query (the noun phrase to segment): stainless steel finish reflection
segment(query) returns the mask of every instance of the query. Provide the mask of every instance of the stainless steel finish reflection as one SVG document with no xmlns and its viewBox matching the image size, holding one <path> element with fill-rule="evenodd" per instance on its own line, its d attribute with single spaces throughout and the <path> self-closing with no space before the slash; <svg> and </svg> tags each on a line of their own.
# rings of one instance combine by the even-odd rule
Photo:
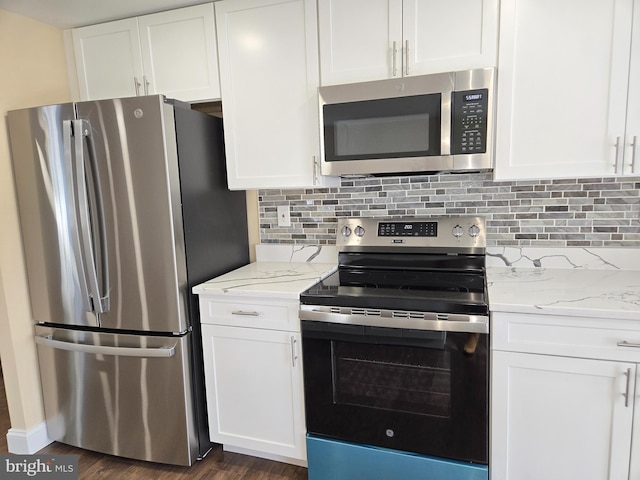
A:
<svg viewBox="0 0 640 480">
<path fill-rule="evenodd" d="M 79 103 L 76 107 L 79 120 L 74 120 L 74 106 L 70 104 L 9 112 L 13 156 L 23 159 L 14 166 L 21 216 L 32 220 L 22 225 L 34 320 L 41 322 L 143 331 L 187 332 L 189 326 L 185 309 L 186 277 L 179 183 L 173 110 L 159 96 Z"/>
<path fill-rule="evenodd" d="M 473 171 L 493 168 L 495 92 L 495 68 L 485 68 L 472 70 L 388 79 L 384 80 L 319 87 L 320 141 L 323 175 L 366 175 L 444 171 Z M 441 107 L 441 156 L 435 156 L 350 160 L 326 162 L 325 158 L 323 105 L 353 102 L 438 93 L 442 94 Z M 487 119 L 486 153 L 478 154 L 451 155 L 451 94 L 455 91 L 485 89 L 489 92 Z M 406 66 L 408 70 L 408 42 L 404 49 L 407 56 Z"/>
<path fill-rule="evenodd" d="M 87 449 L 155 462 L 189 465 L 209 452 L 211 444 L 207 425 L 200 329 L 196 297 L 189 290 L 195 285 L 245 264 L 248 260 L 245 194 L 228 190 L 225 179 L 222 121 L 191 110 L 188 105 L 156 95 L 31 108 L 7 113 L 33 319 L 35 323 L 47 426 L 51 438 Z"/>
<path fill-rule="evenodd" d="M 153 461 L 186 465 L 195 454 L 196 443 L 190 390 L 184 385 L 191 375 L 189 359 L 190 347 L 187 337 L 172 338 L 96 333 L 36 326 L 36 336 L 46 340 L 37 342 L 44 398 L 50 399 L 45 404 L 48 434 L 54 440 L 103 453 Z M 166 352 L 168 344 L 173 352 L 170 356 L 155 356 L 157 351 Z M 73 388 L 63 388 L 74 378 Z M 76 343 L 76 349 L 65 347 Z"/>
<path fill-rule="evenodd" d="M 486 230 L 484 217 L 478 216 L 448 217 L 404 217 L 400 220 L 396 219 L 364 218 L 339 218 L 336 231 L 341 233 L 336 236 L 336 245 L 339 250 L 344 252 L 376 249 L 378 251 L 397 251 L 400 247 L 405 252 L 411 251 L 456 253 L 479 254 L 484 254 L 486 250 Z M 403 236 L 378 236 L 379 223 L 397 223 L 399 222 L 437 222 L 437 236 L 431 237 Z M 357 230 L 361 235 L 356 234 Z"/>
<path fill-rule="evenodd" d="M 22 234 L 26 265 L 29 282 L 32 313 L 35 321 L 60 323 L 85 326 L 98 326 L 98 317 L 91 307 L 85 272 L 85 262 L 78 216 L 77 196 L 72 161 L 71 123 L 64 123 L 75 116 L 73 103 L 8 112 L 12 156 L 21 160 L 13 164 L 21 218 L 30 220 L 22 222 Z"/>
<path fill-rule="evenodd" d="M 383 327 L 405 329 L 461 332 L 489 334 L 489 320 L 487 316 L 453 314 L 446 314 L 431 312 L 396 311 L 392 310 L 310 305 L 300 305 L 299 318 L 305 320 L 353 325 L 361 325 L 373 327 Z"/>
</svg>

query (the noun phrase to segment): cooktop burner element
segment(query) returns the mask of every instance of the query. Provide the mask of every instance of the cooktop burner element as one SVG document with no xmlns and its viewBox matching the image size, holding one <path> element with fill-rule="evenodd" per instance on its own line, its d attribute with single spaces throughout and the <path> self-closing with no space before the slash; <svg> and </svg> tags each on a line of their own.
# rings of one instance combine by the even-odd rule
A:
<svg viewBox="0 0 640 480">
<path fill-rule="evenodd" d="M 488 302 L 486 292 L 485 267 L 486 238 L 483 217 L 464 217 L 412 218 L 388 220 L 355 218 L 338 220 L 337 246 L 339 250 L 339 270 L 301 294 L 301 318 L 321 320 L 311 312 L 329 312 L 325 307 L 333 307 L 335 312 L 356 311 L 362 310 L 364 316 L 375 316 L 377 311 L 386 312 L 380 316 L 390 318 L 389 323 L 381 326 L 396 327 L 393 318 L 402 318 L 407 311 L 415 315 L 426 313 L 438 316 L 455 315 L 457 319 L 467 317 L 476 322 L 480 316 L 488 323 Z M 322 321 L 333 321 L 322 315 Z M 343 319 L 332 320 L 344 324 Z"/>
</svg>

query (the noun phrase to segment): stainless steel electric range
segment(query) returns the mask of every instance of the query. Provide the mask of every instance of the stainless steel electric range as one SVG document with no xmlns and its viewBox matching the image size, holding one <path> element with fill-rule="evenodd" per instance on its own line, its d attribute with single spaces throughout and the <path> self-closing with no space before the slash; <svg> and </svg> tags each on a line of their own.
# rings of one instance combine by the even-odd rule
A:
<svg viewBox="0 0 640 480">
<path fill-rule="evenodd" d="M 452 480 L 488 480 L 488 447 L 489 315 L 485 273 L 486 236 L 484 218 L 474 217 L 409 218 L 386 220 L 367 218 L 339 219 L 337 241 L 340 263 L 337 271 L 301 294 L 300 320 L 302 330 L 309 480 L 446 478 Z"/>
</svg>

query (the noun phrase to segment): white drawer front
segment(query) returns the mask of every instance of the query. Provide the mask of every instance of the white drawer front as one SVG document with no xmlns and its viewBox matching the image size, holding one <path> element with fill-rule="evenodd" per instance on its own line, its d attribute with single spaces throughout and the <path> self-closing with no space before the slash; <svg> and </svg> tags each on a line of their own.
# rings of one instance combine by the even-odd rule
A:
<svg viewBox="0 0 640 480">
<path fill-rule="evenodd" d="M 491 317 L 491 341 L 493 350 L 555 355 L 636 362 L 640 362 L 640 321 L 602 319 L 592 318 L 543 315 L 496 313 Z"/>
<path fill-rule="evenodd" d="M 300 328 L 298 316 L 298 302 L 265 300 L 259 300 L 251 299 L 247 302 L 240 300 L 226 301 L 200 296 L 200 316 L 203 324 L 233 326 L 299 332 Z"/>
</svg>

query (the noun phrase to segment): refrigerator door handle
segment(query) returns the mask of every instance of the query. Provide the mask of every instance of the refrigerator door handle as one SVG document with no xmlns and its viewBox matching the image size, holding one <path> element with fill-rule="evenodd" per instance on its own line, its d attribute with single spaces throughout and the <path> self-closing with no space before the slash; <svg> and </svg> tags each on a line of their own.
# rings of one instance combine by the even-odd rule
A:
<svg viewBox="0 0 640 480">
<path fill-rule="evenodd" d="M 118 347 L 77 343 L 58 340 L 54 340 L 51 335 L 35 335 L 35 342 L 40 345 L 62 350 L 99 355 L 123 356 L 134 357 L 171 357 L 175 355 L 175 351 L 178 340 L 174 340 L 172 345 L 168 344 L 158 348 L 130 347 Z"/>
<path fill-rule="evenodd" d="M 87 267 L 85 273 L 88 277 L 89 295 L 92 311 L 98 314 L 109 311 L 108 279 L 107 248 L 105 233 L 106 229 L 103 208 L 103 201 L 97 164 L 91 124 L 86 120 L 73 120 L 73 127 L 75 150 L 75 156 L 76 194 L 78 198 L 78 211 L 84 258 L 84 263 Z M 86 138 L 88 158 L 84 155 L 84 146 Z"/>
<path fill-rule="evenodd" d="M 83 303 L 82 307 L 87 311 L 92 311 L 92 307 L 90 297 L 88 283 L 86 276 L 86 269 L 84 256 L 82 253 L 81 229 L 78 220 L 76 195 L 75 190 L 74 167 L 72 145 L 72 140 L 74 135 L 72 120 L 63 120 L 63 146 L 65 169 L 67 176 L 66 182 L 70 188 L 64 191 L 65 201 L 59 203 L 67 205 L 66 214 L 66 220 L 69 225 L 69 229 L 71 233 L 70 243 L 72 246 L 72 254 L 75 265 L 75 272 Z"/>
</svg>

